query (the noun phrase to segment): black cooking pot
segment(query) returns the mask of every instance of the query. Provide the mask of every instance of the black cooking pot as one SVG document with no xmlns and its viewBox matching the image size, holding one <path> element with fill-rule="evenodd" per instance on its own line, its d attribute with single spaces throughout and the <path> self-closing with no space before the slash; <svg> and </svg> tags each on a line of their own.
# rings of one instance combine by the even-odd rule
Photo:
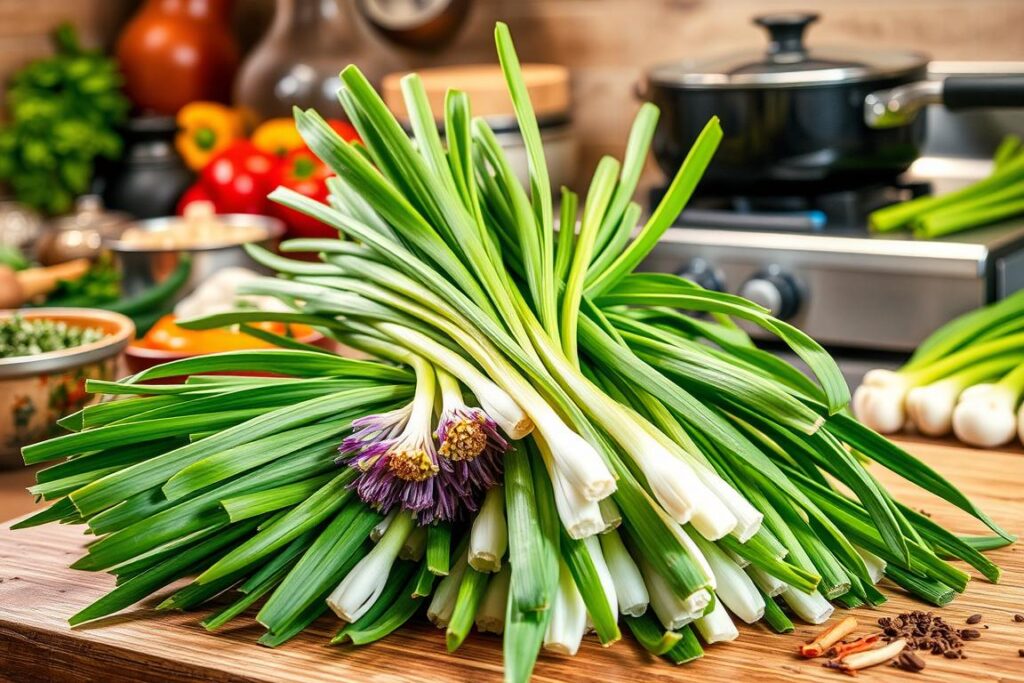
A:
<svg viewBox="0 0 1024 683">
<path fill-rule="evenodd" d="M 806 48 L 803 39 L 804 30 L 819 17 L 811 12 L 757 17 L 754 22 L 767 29 L 772 39 L 766 53 L 739 53 L 709 60 L 679 62 L 656 67 L 649 71 L 644 95 L 662 110 L 654 142 L 655 155 L 666 174 L 674 175 L 701 129 L 713 115 L 720 117 L 724 138 L 702 182 L 702 192 L 713 194 L 810 194 L 893 180 L 918 157 L 925 133 L 925 117 L 916 115 L 923 105 L 941 102 L 950 109 L 1024 106 L 1024 76 L 950 77 L 942 81 L 926 81 L 928 58 L 920 53 L 857 48 Z"/>
</svg>

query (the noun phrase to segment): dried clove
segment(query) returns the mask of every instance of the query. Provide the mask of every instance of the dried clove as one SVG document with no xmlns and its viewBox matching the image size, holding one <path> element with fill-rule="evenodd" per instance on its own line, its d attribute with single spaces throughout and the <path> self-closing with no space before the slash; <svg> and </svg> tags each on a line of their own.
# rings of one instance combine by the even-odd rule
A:
<svg viewBox="0 0 1024 683">
<path fill-rule="evenodd" d="M 923 670 L 926 665 L 924 660 L 914 653 L 910 651 L 904 650 L 895 659 L 893 665 L 898 668 L 906 671 L 915 672 L 919 672 Z"/>
<path fill-rule="evenodd" d="M 904 638 L 907 642 L 907 649 L 922 652 L 927 652 L 952 658 L 961 658 L 964 641 L 973 637 L 969 635 L 965 637 L 962 632 L 930 612 L 915 611 L 892 617 L 883 617 L 877 621 L 883 631 L 886 642 Z M 965 629 L 977 633 L 979 637 L 981 632 L 973 629 Z"/>
</svg>

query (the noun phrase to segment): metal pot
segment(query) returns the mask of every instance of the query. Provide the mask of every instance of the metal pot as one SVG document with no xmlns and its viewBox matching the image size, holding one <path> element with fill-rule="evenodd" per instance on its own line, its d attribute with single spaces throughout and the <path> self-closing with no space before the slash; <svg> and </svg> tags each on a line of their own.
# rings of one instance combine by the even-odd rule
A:
<svg viewBox="0 0 1024 683">
<path fill-rule="evenodd" d="M 245 244 L 221 244 L 210 246 L 197 245 L 190 248 L 173 248 L 161 249 L 142 246 L 120 239 L 106 239 L 103 244 L 114 254 L 122 276 L 122 293 L 128 297 L 139 295 L 160 282 L 178 265 L 182 253 L 190 254 L 192 262 L 189 278 L 175 296 L 175 300 L 182 298 L 202 282 L 221 269 L 231 267 L 241 267 L 262 272 L 270 272 L 251 259 L 245 250 Z M 228 225 L 260 227 L 265 231 L 265 237 L 252 243 L 273 249 L 286 231 L 283 222 L 275 218 L 260 215 L 242 214 L 221 214 L 216 216 L 217 221 Z M 186 219 L 175 215 L 161 218 L 142 220 L 129 225 L 147 231 L 163 231 L 171 229 Z"/>
<path fill-rule="evenodd" d="M 125 149 L 121 159 L 105 166 L 101 182 L 103 203 L 110 209 L 125 212 L 139 219 L 155 218 L 173 214 L 180 197 L 194 180 L 194 176 L 175 149 L 174 142 L 178 127 L 174 117 L 147 115 L 131 119 L 124 128 Z"/>
<path fill-rule="evenodd" d="M 708 194 L 813 193 L 891 180 L 917 159 L 925 136 L 925 119 L 916 113 L 926 104 L 941 103 L 951 109 L 1024 106 L 1024 76 L 949 77 L 941 81 L 927 81 L 928 58 L 921 53 L 858 48 L 807 48 L 803 38 L 806 27 L 819 17 L 813 13 L 792 13 L 757 17 L 754 22 L 768 30 L 771 40 L 766 53 L 747 52 L 706 60 L 692 60 L 658 66 L 649 71 L 643 95 L 660 107 L 662 113 L 654 142 L 654 152 L 664 172 L 674 175 L 699 132 L 712 116 L 719 116 L 725 137 L 701 185 Z"/>
</svg>

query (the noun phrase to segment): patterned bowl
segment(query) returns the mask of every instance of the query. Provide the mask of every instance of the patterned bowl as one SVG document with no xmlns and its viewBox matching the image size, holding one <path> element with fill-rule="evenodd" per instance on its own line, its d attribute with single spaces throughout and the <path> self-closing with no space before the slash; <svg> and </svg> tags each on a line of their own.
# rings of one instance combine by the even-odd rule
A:
<svg viewBox="0 0 1024 683">
<path fill-rule="evenodd" d="M 57 433 L 56 421 L 95 401 L 95 397 L 85 392 L 85 380 L 90 379 L 115 379 L 123 374 L 123 353 L 134 333 L 134 325 L 130 319 L 120 314 L 96 309 L 78 308 L 43 308 L 18 311 L 24 319 L 48 319 L 82 327 L 95 327 L 103 330 L 107 335 L 93 343 L 62 350 L 12 358 L 0 358 L 0 469 L 19 467 L 22 463 L 20 452 L 21 447 Z M 15 313 L 0 310 L 0 319 L 5 319 Z"/>
</svg>

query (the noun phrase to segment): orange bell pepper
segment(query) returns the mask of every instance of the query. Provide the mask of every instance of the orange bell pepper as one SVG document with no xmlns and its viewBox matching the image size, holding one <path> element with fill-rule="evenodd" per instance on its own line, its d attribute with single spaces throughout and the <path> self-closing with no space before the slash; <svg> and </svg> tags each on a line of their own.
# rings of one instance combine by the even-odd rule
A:
<svg viewBox="0 0 1024 683">
<path fill-rule="evenodd" d="M 232 329 L 188 330 L 178 326 L 173 315 L 166 315 L 157 322 L 136 345 L 146 348 L 195 355 L 239 350 L 276 348 L 272 344 Z M 283 335 L 289 333 L 296 337 L 303 337 L 312 333 L 312 328 L 304 325 L 286 325 L 282 323 L 262 322 L 252 324 L 253 327 Z"/>
<path fill-rule="evenodd" d="M 201 170 L 213 156 L 239 138 L 243 137 L 243 124 L 241 115 L 235 110 L 221 104 L 212 102 L 197 101 L 189 103 L 180 109 L 177 115 L 179 131 L 175 140 L 176 147 L 187 165 L 194 170 Z"/>
<path fill-rule="evenodd" d="M 265 152 L 280 157 L 284 157 L 293 150 L 302 148 L 306 145 L 297 130 L 293 119 L 281 117 L 267 120 L 259 125 L 254 131 L 251 137 L 251 141 L 256 147 Z"/>
</svg>

